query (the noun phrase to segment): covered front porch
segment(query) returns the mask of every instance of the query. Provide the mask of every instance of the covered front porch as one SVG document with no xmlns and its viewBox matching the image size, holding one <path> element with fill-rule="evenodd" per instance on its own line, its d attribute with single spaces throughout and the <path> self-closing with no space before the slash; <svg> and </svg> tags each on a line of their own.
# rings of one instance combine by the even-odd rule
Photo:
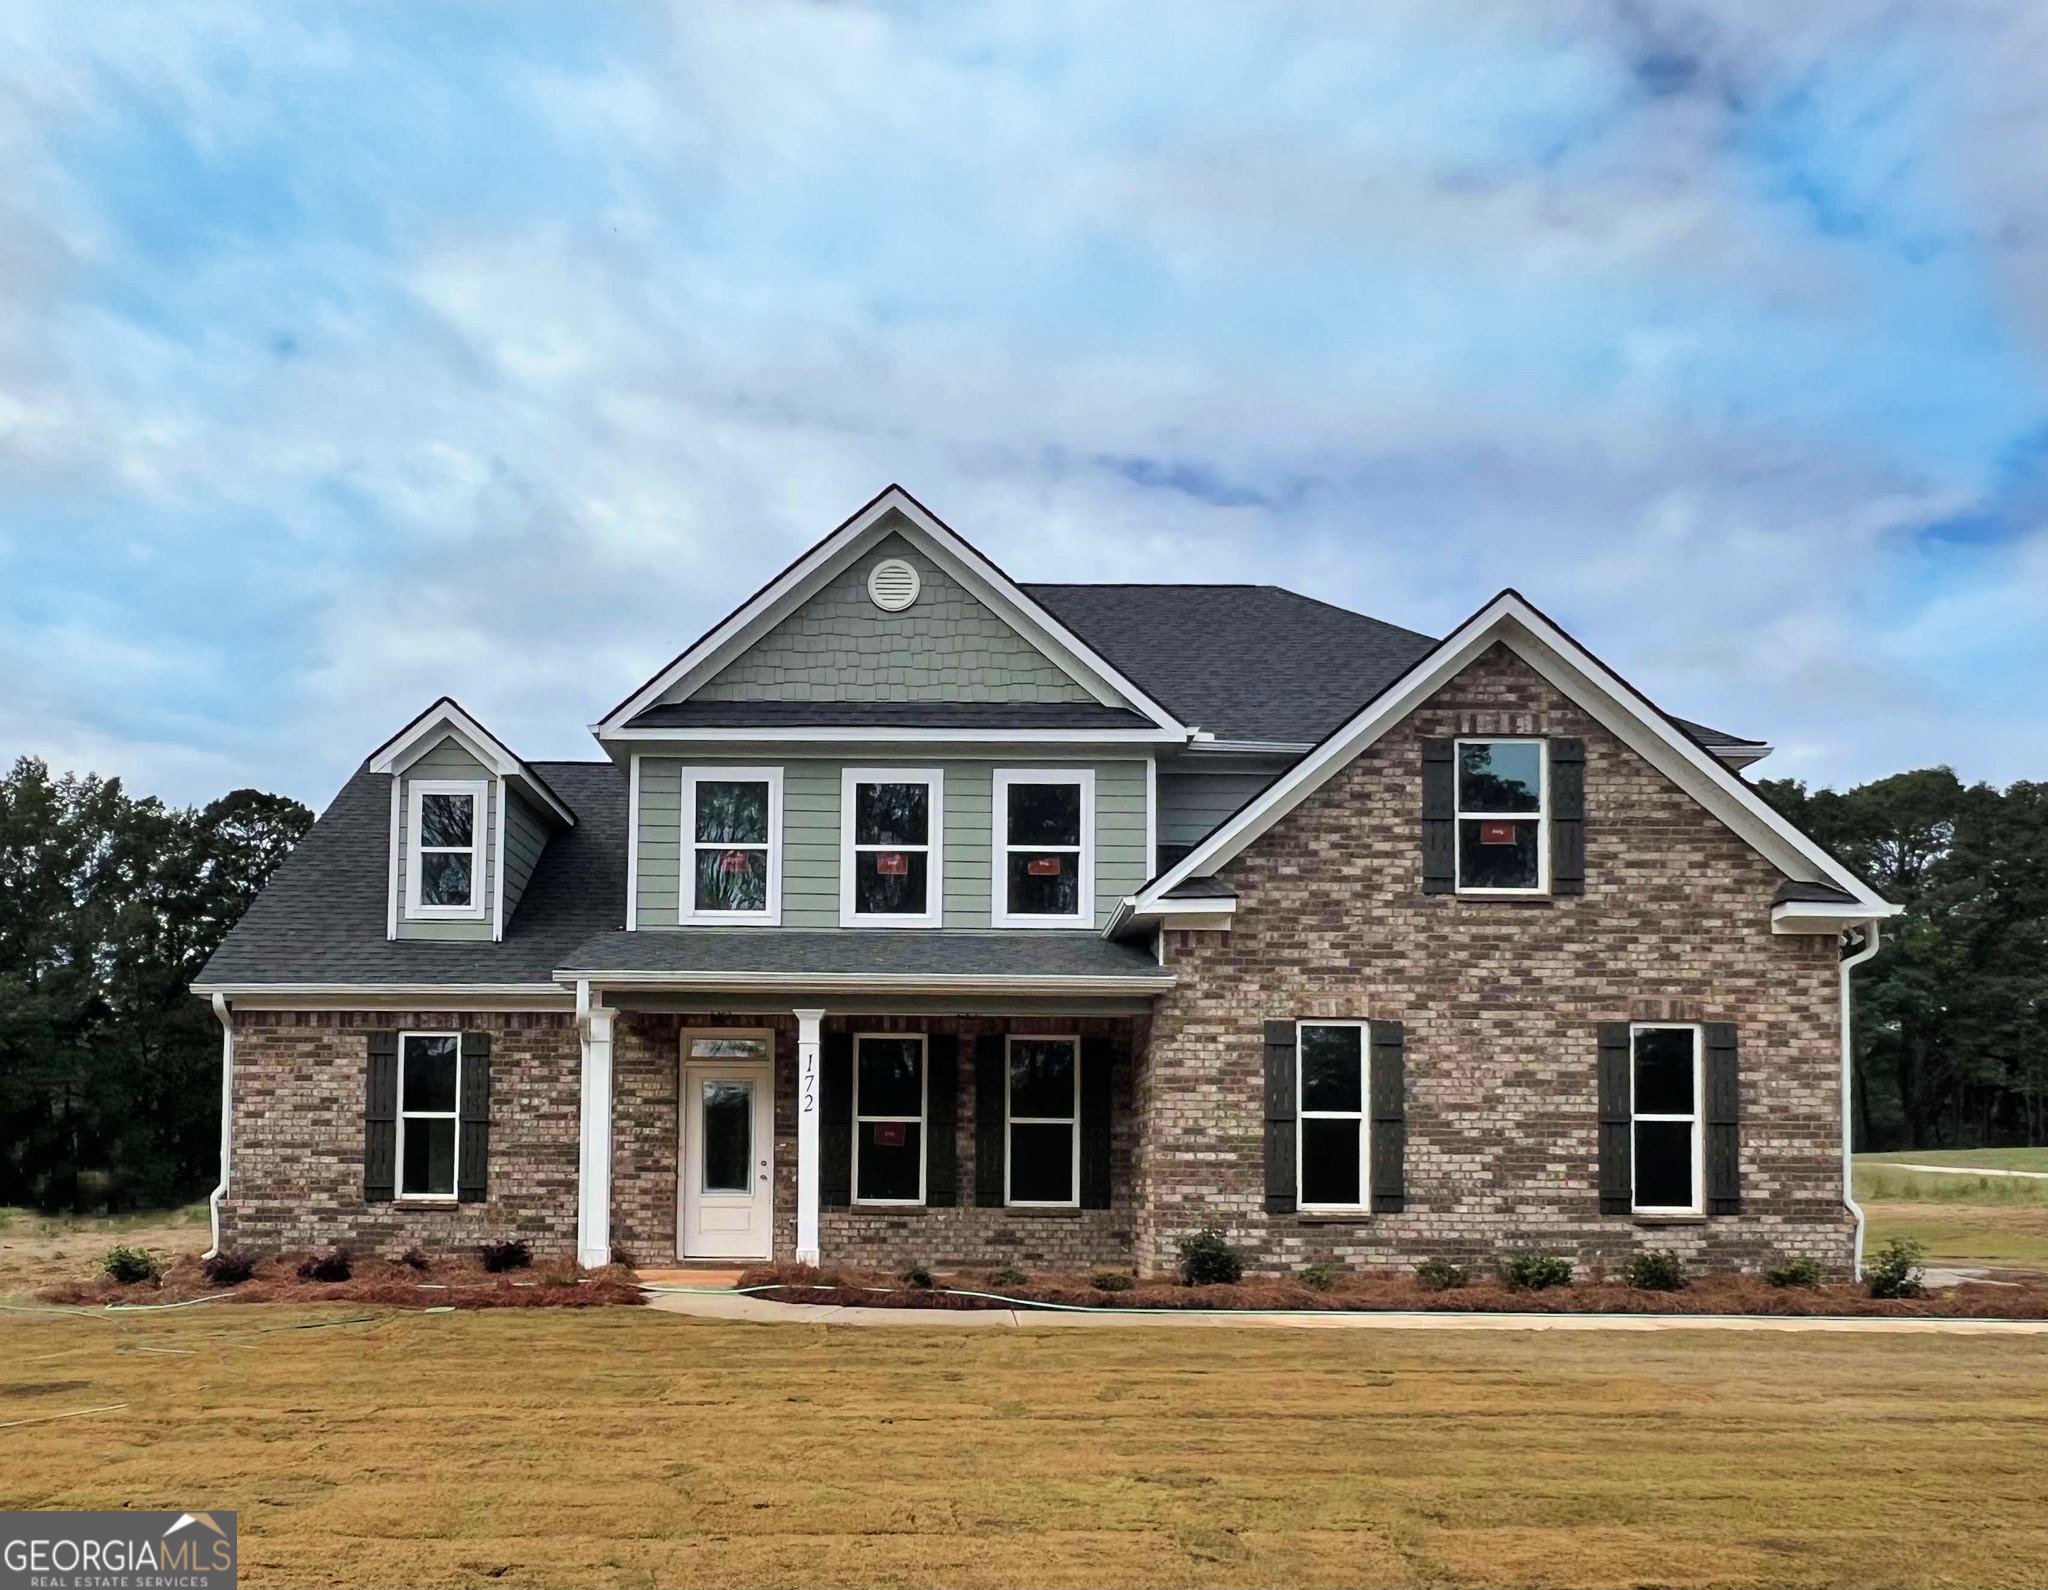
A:
<svg viewBox="0 0 2048 1590">
<path fill-rule="evenodd" d="M 1077 1270 L 1130 1263 L 1134 1249 L 1135 1074 L 1152 1000 L 1171 980 L 1149 957 L 1078 935 L 923 935 L 958 968 L 966 937 L 999 942 L 974 947 L 985 964 L 948 972 L 814 970 L 765 974 L 738 968 L 713 982 L 699 969 L 588 967 L 575 976 L 582 1055 L 578 1257 L 586 1266 L 621 1260 L 643 1267 L 792 1261 L 899 1270 L 912 1264 Z M 631 934 L 637 959 L 705 952 L 705 935 Z M 812 934 L 836 962 L 873 954 L 868 934 Z M 886 950 L 892 960 L 916 953 L 897 933 Z M 1069 964 L 1042 970 L 1049 951 Z"/>
</svg>

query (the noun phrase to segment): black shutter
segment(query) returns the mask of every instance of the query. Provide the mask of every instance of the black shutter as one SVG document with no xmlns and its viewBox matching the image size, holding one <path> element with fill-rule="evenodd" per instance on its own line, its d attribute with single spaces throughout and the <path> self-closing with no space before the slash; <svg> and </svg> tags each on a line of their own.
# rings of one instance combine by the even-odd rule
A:
<svg viewBox="0 0 2048 1590">
<path fill-rule="evenodd" d="M 1741 1213 L 1739 1146 L 1739 1066 L 1737 1028 L 1733 1023 L 1708 1023 L 1705 1028 L 1706 1126 L 1706 1212 L 1710 1215 L 1732 1215 Z"/>
<path fill-rule="evenodd" d="M 1422 887 L 1425 894 L 1453 893 L 1456 887 L 1454 742 L 1448 739 L 1428 739 L 1423 742 L 1422 779 Z"/>
<path fill-rule="evenodd" d="M 1629 1214 L 1632 1208 L 1631 1077 L 1631 1040 L 1629 1023 L 1600 1023 L 1598 1031 L 1599 1197 L 1601 1214 Z"/>
<path fill-rule="evenodd" d="M 1264 1131 L 1265 1209 L 1270 1214 L 1294 1213 L 1298 1206 L 1297 1165 L 1297 1050 L 1296 1023 L 1291 1020 L 1268 1020 L 1264 1025 Z"/>
<path fill-rule="evenodd" d="M 1006 1042 L 1002 1033 L 982 1033 L 975 1040 L 974 1097 L 975 1139 L 975 1204 L 981 1207 L 1002 1207 L 1006 1200 L 1005 1132 L 1006 1122 Z"/>
<path fill-rule="evenodd" d="M 1115 1040 L 1106 1034 L 1086 1035 L 1080 1041 L 1079 1114 L 1080 1146 L 1080 1207 L 1094 1209 L 1109 1209 L 1112 1199 L 1112 1115 L 1113 1079 L 1120 1055 Z"/>
<path fill-rule="evenodd" d="M 395 1198 L 396 1183 L 398 1035 L 390 1031 L 378 1031 L 367 1034 L 365 1125 L 364 1194 L 365 1202 L 389 1202 Z"/>
<path fill-rule="evenodd" d="M 1398 1213 L 1405 1209 L 1406 1080 L 1404 1027 L 1401 1022 L 1376 1020 L 1370 1023 L 1370 1083 L 1371 1137 L 1370 1141 L 1371 1207 L 1375 1213 Z"/>
<path fill-rule="evenodd" d="M 845 1209 L 852 1201 L 853 1101 L 853 1037 L 845 1032 L 825 1032 L 820 1039 L 819 1114 L 820 1142 L 820 1206 Z"/>
<path fill-rule="evenodd" d="M 926 1205 L 933 1207 L 955 1207 L 958 1203 L 957 1128 L 958 1092 L 958 1037 L 949 1033 L 931 1033 L 926 1038 L 927 1087 L 926 1102 Z"/>
<path fill-rule="evenodd" d="M 1558 896 L 1583 896 L 1585 885 L 1584 812 L 1585 742 L 1576 738 L 1559 738 L 1548 741 L 1551 812 L 1551 893 Z"/>
<path fill-rule="evenodd" d="M 491 1038 L 487 1032 L 464 1032 L 460 1038 L 459 1167 L 458 1202 L 483 1202 L 487 1197 L 488 1178 L 489 1104 L 491 1089 Z"/>
</svg>

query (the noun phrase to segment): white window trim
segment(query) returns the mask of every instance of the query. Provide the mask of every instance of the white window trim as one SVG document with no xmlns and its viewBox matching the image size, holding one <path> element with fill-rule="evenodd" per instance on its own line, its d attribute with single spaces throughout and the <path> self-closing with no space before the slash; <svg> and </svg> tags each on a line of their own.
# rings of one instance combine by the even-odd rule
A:
<svg viewBox="0 0 2048 1590">
<path fill-rule="evenodd" d="M 997 928 L 1093 928 L 1095 924 L 1095 774 L 1093 768 L 998 768 L 993 771 L 991 814 L 992 862 L 991 926 Z M 1015 913 L 1009 910 L 1007 894 L 1008 860 L 1011 849 L 1072 852 L 1078 855 L 1079 877 L 1076 915 L 1060 916 Z M 1078 847 L 1036 845 L 1012 847 L 1007 826 L 1009 789 L 1019 785 L 1072 784 L 1080 788 L 1080 826 Z"/>
<path fill-rule="evenodd" d="M 944 886 L 943 855 L 944 810 L 943 771 L 936 768 L 905 768 L 846 767 L 841 774 L 840 921 L 841 927 L 934 928 L 942 926 Z M 864 913 L 857 909 L 855 864 L 856 850 L 923 851 L 927 857 L 926 910 L 918 913 Z M 855 845 L 856 793 L 859 784 L 921 784 L 927 788 L 928 840 L 924 845 Z"/>
<path fill-rule="evenodd" d="M 1006 1036 L 1004 1058 L 1004 1201 L 1006 1207 L 1035 1208 L 1078 1208 L 1080 1204 L 1080 1116 L 1082 1055 L 1078 1035 L 1060 1034 L 1010 1034 Z M 1011 1110 L 1013 1079 L 1011 1056 L 1013 1047 L 1019 1042 L 1068 1044 L 1073 1054 L 1073 1108 L 1070 1117 L 1018 1117 Z M 1070 1175 L 1071 1197 L 1064 1200 L 1025 1200 L 1012 1197 L 1011 1174 L 1015 1159 L 1012 1129 L 1015 1125 L 1067 1125 L 1071 1128 L 1072 1160 Z"/>
<path fill-rule="evenodd" d="M 491 815 L 487 780 L 439 780 L 419 779 L 409 781 L 406 798 L 406 916 L 414 920 L 486 921 L 488 884 L 484 861 Z M 422 904 L 420 897 L 422 871 L 421 817 L 424 797 L 429 794 L 468 796 L 472 802 L 472 842 L 470 852 L 471 901 L 464 905 Z M 448 847 L 431 847 L 434 853 L 460 853 Z"/>
<path fill-rule="evenodd" d="M 1372 1058 L 1369 1022 L 1361 1019 L 1297 1020 L 1296 1025 L 1296 1207 L 1303 1212 L 1330 1212 L 1353 1213 L 1370 1210 L 1372 1194 L 1370 1168 Z M 1302 1030 L 1310 1027 L 1355 1029 L 1359 1032 L 1360 1107 L 1358 1111 L 1307 1110 L 1303 1105 L 1304 1069 L 1302 1062 Z M 1302 1121 L 1310 1119 L 1358 1120 L 1359 1126 L 1359 1201 L 1352 1203 L 1309 1203 L 1304 1196 L 1304 1153 Z"/>
<path fill-rule="evenodd" d="M 1631 1023 L 1629 1064 L 1631 1211 L 1636 1214 L 1694 1216 L 1705 1214 L 1704 1189 L 1704 1029 L 1697 1023 Z M 1661 1030 L 1685 1031 L 1691 1034 L 1693 1047 L 1693 1108 L 1691 1114 L 1641 1113 L 1635 1109 L 1635 1038 L 1638 1033 Z M 1635 1191 L 1636 1126 L 1640 1122 L 1690 1123 L 1690 1145 L 1692 1201 L 1685 1206 L 1645 1205 L 1637 1201 Z"/>
<path fill-rule="evenodd" d="M 783 829 L 782 818 L 783 770 L 781 766 L 686 766 L 680 774 L 678 920 L 680 925 L 727 925 L 779 926 L 781 917 Z M 695 837 L 697 786 L 706 782 L 766 782 L 768 789 L 766 845 L 705 842 L 701 847 Z M 765 908 L 758 911 L 701 911 L 695 908 L 696 857 L 699 849 L 766 849 L 767 871 Z"/>
<path fill-rule="evenodd" d="M 929 1087 L 930 1079 L 928 1034 L 920 1033 L 867 1032 L 854 1034 L 851 1166 L 851 1200 L 854 1205 L 873 1207 L 922 1207 L 927 1201 Z M 864 1198 L 860 1191 L 860 1126 L 865 1122 L 913 1122 L 919 1125 L 918 1194 L 915 1199 Z M 863 1115 L 860 1104 L 860 1047 L 867 1040 L 894 1041 L 915 1040 L 919 1048 L 920 1099 L 918 1115 Z"/>
<path fill-rule="evenodd" d="M 1457 894 L 1476 897 L 1534 897 L 1550 893 L 1550 782 L 1547 738 L 1527 736 L 1471 735 L 1453 741 L 1453 802 L 1454 878 Z M 1468 744 L 1533 744 L 1539 748 L 1539 804 L 1536 812 L 1496 812 L 1466 811 L 1461 804 L 1462 747 Z M 1463 823 L 1470 820 L 1532 821 L 1536 824 L 1538 873 L 1534 886 L 1510 888 L 1466 887 L 1462 882 Z"/>
<path fill-rule="evenodd" d="M 453 1203 L 458 1200 L 461 1183 L 461 1119 L 463 1047 L 460 1031 L 400 1031 L 398 1039 L 398 1059 L 395 1106 L 396 1142 L 394 1146 L 393 1194 L 395 1201 Z M 453 1039 L 456 1050 L 455 1109 L 448 1111 L 412 1111 L 404 1108 L 406 1055 L 410 1041 L 442 1038 Z M 412 1119 L 430 1120 L 447 1119 L 455 1123 L 451 1187 L 447 1193 L 409 1193 L 405 1191 L 406 1122 Z"/>
</svg>

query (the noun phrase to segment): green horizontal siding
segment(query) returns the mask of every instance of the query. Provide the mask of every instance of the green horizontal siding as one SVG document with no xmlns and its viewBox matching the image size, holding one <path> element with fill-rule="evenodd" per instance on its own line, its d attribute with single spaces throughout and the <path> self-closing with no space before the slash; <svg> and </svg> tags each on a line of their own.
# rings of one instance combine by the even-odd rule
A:
<svg viewBox="0 0 2048 1590">
<path fill-rule="evenodd" d="M 943 777 L 943 903 L 946 928 L 985 929 L 990 925 L 993 775 L 996 768 L 1065 770 L 1084 765 L 1095 770 L 1096 911 L 1098 924 L 1149 876 L 1146 849 L 1146 765 L 1142 760 L 934 759 L 881 763 L 874 758 L 721 760 L 703 765 L 783 767 L 782 926 L 794 928 L 839 927 L 840 797 L 844 768 L 888 765 L 938 769 Z M 644 757 L 641 763 L 637 906 L 639 927 L 651 929 L 678 925 L 683 839 L 680 797 L 684 759 Z"/>
</svg>

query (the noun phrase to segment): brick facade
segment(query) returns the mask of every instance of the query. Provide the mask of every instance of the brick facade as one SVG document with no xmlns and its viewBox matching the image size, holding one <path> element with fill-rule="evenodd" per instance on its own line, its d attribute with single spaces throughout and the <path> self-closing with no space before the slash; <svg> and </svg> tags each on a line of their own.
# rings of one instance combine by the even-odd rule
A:
<svg viewBox="0 0 2048 1590">
<path fill-rule="evenodd" d="M 574 1253 L 577 1211 L 579 1046 L 573 1016 L 563 1013 L 237 1011 L 235 1018 L 234 1139 L 230 1191 L 222 1210 L 222 1243 L 266 1253 L 343 1245 L 359 1252 L 396 1256 L 414 1245 L 433 1253 L 521 1236 L 541 1255 Z M 487 1198 L 482 1203 L 364 1203 L 366 1036 L 376 1030 L 485 1031 L 491 1035 L 490 1163 Z"/>
<path fill-rule="evenodd" d="M 1137 1086 L 1139 1263 L 1166 1269 L 1182 1234 L 1215 1224 L 1267 1270 L 1323 1261 L 1362 1267 L 1406 1266 L 1435 1253 L 1487 1263 L 1510 1248 L 1555 1250 L 1586 1264 L 1614 1261 L 1640 1246 L 1670 1247 L 1701 1267 L 1752 1269 L 1783 1254 L 1811 1254 L 1838 1272 L 1850 1265 L 1851 1226 L 1840 1196 L 1838 950 L 1832 935 L 1773 936 L 1769 924 L 1778 871 L 1505 648 L 1496 645 L 1222 870 L 1240 897 L 1231 932 L 1169 934 L 1166 959 L 1179 984 L 1159 1001 Z M 1595 1024 L 1633 1019 L 1736 1022 L 1741 1041 L 1741 1215 L 1656 1224 L 1598 1213 Z M 1264 1213 L 1262 1022 L 1313 1016 L 1401 1020 L 1407 1029 L 1406 1211 L 1340 1220 Z M 1421 894 L 1421 741 L 1462 734 L 1578 736 L 1586 745 L 1586 893 L 1581 897 L 1506 902 Z"/>
</svg>

